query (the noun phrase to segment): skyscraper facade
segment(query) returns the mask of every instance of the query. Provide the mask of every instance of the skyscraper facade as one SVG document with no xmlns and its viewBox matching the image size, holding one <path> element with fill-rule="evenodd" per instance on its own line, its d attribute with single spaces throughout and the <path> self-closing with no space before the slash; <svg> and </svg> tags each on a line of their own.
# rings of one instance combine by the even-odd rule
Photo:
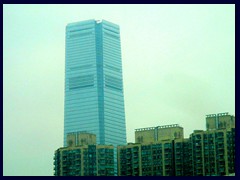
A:
<svg viewBox="0 0 240 180">
<path fill-rule="evenodd" d="M 91 133 L 96 134 L 97 144 L 111 144 L 115 146 L 121 144 L 126 144 L 126 137 L 125 116 L 123 90 L 122 67 L 121 57 L 120 34 L 119 26 L 104 20 L 101 21 L 91 20 L 67 24 L 66 30 L 66 48 L 65 81 L 65 91 L 64 124 L 64 146 L 67 146 L 66 138 L 68 133 L 85 131 Z"/>
</svg>

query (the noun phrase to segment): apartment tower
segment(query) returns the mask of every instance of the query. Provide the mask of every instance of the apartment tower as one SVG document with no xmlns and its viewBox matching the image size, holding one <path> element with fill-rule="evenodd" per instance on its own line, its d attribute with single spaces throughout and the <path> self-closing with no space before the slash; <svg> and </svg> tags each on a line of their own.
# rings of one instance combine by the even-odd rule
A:
<svg viewBox="0 0 240 180">
<path fill-rule="evenodd" d="M 72 133 L 67 135 L 67 143 L 68 141 L 67 147 L 58 148 L 55 152 L 54 157 L 54 175 L 57 176 L 114 176 L 114 147 L 111 145 L 96 145 L 96 137 L 94 134 L 86 133 L 82 133 Z"/>
</svg>

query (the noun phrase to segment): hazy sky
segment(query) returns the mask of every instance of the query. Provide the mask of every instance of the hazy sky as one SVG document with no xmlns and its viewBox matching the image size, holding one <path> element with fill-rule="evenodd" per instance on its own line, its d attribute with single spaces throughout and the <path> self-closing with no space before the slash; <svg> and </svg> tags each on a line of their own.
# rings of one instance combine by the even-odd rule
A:
<svg viewBox="0 0 240 180">
<path fill-rule="evenodd" d="M 64 100 L 65 41 L 65 27 L 68 23 L 91 19 L 103 19 L 120 25 L 123 69 L 124 91 L 127 135 L 128 142 L 134 142 L 134 129 L 138 128 L 172 124 L 177 123 L 182 126 L 186 137 L 196 129 L 205 129 L 205 115 L 213 113 L 228 112 L 235 115 L 235 5 L 3 5 L 3 117 L 4 121 L 3 144 L 3 161 L 4 175 L 53 175 L 53 156 L 56 149 L 63 146 Z"/>
</svg>

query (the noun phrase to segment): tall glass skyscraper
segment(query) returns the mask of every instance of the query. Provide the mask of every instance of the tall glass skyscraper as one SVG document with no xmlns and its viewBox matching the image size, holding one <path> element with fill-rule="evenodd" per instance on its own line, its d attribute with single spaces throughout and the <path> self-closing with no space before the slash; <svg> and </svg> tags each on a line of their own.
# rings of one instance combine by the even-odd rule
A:
<svg viewBox="0 0 240 180">
<path fill-rule="evenodd" d="M 64 146 L 67 146 L 66 138 L 67 133 L 73 132 L 84 131 L 96 134 L 97 138 L 97 144 L 111 144 L 115 146 L 117 145 L 126 144 L 126 133 L 123 90 L 122 67 L 121 57 L 120 36 L 119 26 L 104 20 L 100 21 L 90 20 L 67 24 L 66 30 L 66 53 L 65 76 L 65 97 L 64 120 Z"/>
</svg>

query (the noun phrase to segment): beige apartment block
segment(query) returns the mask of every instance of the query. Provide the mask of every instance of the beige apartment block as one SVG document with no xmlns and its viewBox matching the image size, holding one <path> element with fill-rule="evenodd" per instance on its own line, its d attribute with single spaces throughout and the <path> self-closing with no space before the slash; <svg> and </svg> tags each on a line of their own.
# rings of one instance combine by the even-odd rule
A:
<svg viewBox="0 0 240 180">
<path fill-rule="evenodd" d="M 154 143 L 159 142 L 163 140 L 170 139 L 180 139 L 184 138 L 183 128 L 181 127 L 177 124 L 171 124 L 173 125 L 168 125 L 162 126 L 152 127 L 135 129 L 135 142 L 138 143 Z"/>
<path fill-rule="evenodd" d="M 222 176 L 230 174 L 235 172 L 235 128 L 227 129 L 218 129 L 205 131 L 201 130 L 195 130 L 190 136 L 190 159 L 191 171 L 193 176 Z"/>
<path fill-rule="evenodd" d="M 227 112 L 225 113 L 212 114 L 206 115 L 206 129 L 209 130 L 220 129 L 224 129 L 235 128 L 235 116 L 231 115 L 230 116 Z"/>
<path fill-rule="evenodd" d="M 207 126 L 207 130 L 196 130 L 187 138 L 183 139 L 183 128 L 176 124 L 170 125 L 136 129 L 135 132 L 135 142 L 127 145 L 118 147 L 118 175 L 123 176 L 222 176 L 235 173 L 235 117 L 226 113 L 221 113 L 213 115 L 207 115 L 206 122 Z"/>
<path fill-rule="evenodd" d="M 90 133 L 82 132 L 76 133 L 71 133 L 67 135 L 67 141 L 68 147 L 63 147 L 56 150 L 54 156 L 54 175 L 57 176 L 114 176 L 114 146 L 110 145 L 96 145 L 96 135 Z"/>
<path fill-rule="evenodd" d="M 191 174 L 190 167 L 191 169 L 190 160 L 190 152 L 191 152 L 189 148 L 189 138 L 184 138 L 186 139 L 175 139 L 174 142 L 174 162 L 175 176 L 190 176 Z"/>
<path fill-rule="evenodd" d="M 130 143 L 124 146 L 118 146 L 117 150 L 118 152 L 118 175 L 121 176 L 173 176 L 175 172 L 174 171 L 174 165 L 173 154 L 174 150 L 173 145 L 173 141 L 169 139 L 170 140 L 163 140 L 156 143 Z"/>
</svg>

